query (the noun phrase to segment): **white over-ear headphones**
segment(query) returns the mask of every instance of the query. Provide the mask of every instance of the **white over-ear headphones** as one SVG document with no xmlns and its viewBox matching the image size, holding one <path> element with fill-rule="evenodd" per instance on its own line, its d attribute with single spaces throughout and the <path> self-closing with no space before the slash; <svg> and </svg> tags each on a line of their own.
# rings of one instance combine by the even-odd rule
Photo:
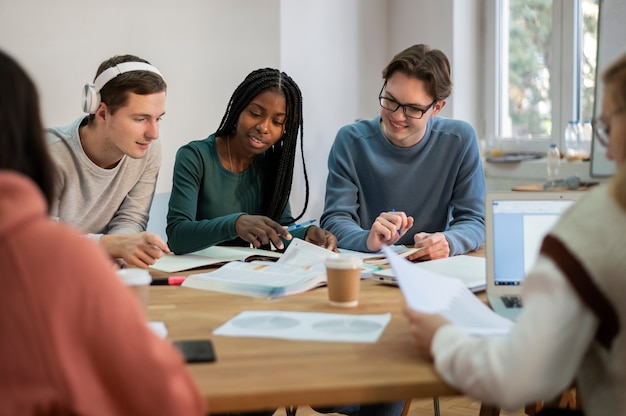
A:
<svg viewBox="0 0 626 416">
<path fill-rule="evenodd" d="M 155 73 L 161 76 L 161 74 L 156 68 L 149 64 L 142 62 L 124 62 L 112 67 L 106 69 L 95 79 L 93 83 L 88 83 L 84 86 L 82 99 L 83 107 L 83 111 L 90 114 L 94 114 L 99 106 L 100 102 L 100 90 L 110 81 L 119 75 L 127 72 L 136 71 L 147 71 Z"/>
</svg>

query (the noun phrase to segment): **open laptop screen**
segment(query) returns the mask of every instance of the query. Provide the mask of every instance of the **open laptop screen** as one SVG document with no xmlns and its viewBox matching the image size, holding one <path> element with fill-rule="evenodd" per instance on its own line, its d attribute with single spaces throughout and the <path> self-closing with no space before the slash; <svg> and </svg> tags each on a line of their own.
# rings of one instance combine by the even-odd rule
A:
<svg viewBox="0 0 626 416">
<path fill-rule="evenodd" d="M 543 238 L 564 211 L 574 203 L 574 199 L 561 199 L 557 200 L 547 199 L 494 199 L 491 203 L 493 226 L 493 252 L 494 282 L 496 286 L 519 286 L 535 261 Z"/>
</svg>

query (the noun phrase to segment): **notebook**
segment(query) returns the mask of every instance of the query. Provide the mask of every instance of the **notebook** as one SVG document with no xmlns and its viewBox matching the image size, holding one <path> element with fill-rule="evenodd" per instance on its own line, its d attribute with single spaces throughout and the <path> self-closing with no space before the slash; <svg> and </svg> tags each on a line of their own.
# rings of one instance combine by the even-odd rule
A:
<svg viewBox="0 0 626 416">
<path fill-rule="evenodd" d="M 415 263 L 418 267 L 450 277 L 454 277 L 460 279 L 471 291 L 476 292 L 484 290 L 486 285 L 486 263 L 484 258 L 480 257 L 465 255 L 456 256 L 433 260 L 423 262 Z M 397 280 L 392 269 L 385 269 L 373 272 L 373 279 L 385 284 L 398 285 Z"/>
<path fill-rule="evenodd" d="M 502 193 L 487 193 L 485 199 L 486 251 L 487 299 L 495 312 L 511 320 L 516 320 L 522 308 L 521 298 L 522 284 L 526 275 L 535 263 L 543 238 L 559 218 L 580 196 L 583 192 L 510 192 Z"/>
</svg>

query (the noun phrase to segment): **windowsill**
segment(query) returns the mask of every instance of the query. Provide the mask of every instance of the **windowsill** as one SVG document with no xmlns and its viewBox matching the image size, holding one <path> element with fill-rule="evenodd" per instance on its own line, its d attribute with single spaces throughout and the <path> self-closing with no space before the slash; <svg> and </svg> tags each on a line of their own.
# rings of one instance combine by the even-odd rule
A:
<svg viewBox="0 0 626 416">
<path fill-rule="evenodd" d="M 547 170 L 545 157 L 540 159 L 529 160 L 516 163 L 495 163 L 483 161 L 484 172 L 486 177 L 497 178 L 529 179 L 535 181 L 542 181 L 546 180 Z M 590 176 L 590 165 L 589 161 L 580 161 L 570 162 L 562 160 L 559 169 L 559 177 L 565 177 L 573 175 L 578 175 L 584 181 L 594 180 Z"/>
</svg>

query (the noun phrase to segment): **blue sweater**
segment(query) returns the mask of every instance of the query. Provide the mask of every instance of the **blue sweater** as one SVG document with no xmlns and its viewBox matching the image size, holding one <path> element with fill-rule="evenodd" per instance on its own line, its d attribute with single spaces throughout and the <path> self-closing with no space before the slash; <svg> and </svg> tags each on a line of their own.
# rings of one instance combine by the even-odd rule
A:
<svg viewBox="0 0 626 416">
<path fill-rule="evenodd" d="M 328 158 L 328 173 L 324 212 L 321 219 L 321 226 L 336 235 L 339 247 L 367 252 L 366 240 L 372 225 L 380 213 L 395 210 L 405 212 L 415 219 L 414 226 L 399 240 L 397 244 L 414 244 L 413 236 L 419 232 L 443 232 L 449 243 L 451 256 L 478 249 L 484 243 L 484 206 L 485 182 L 476 135 L 472 126 L 464 121 L 435 117 L 430 119 L 424 136 L 420 142 L 410 148 L 400 148 L 393 145 L 385 138 L 380 128 L 380 116 L 370 120 L 360 121 L 343 127 L 338 132 Z"/>
</svg>

